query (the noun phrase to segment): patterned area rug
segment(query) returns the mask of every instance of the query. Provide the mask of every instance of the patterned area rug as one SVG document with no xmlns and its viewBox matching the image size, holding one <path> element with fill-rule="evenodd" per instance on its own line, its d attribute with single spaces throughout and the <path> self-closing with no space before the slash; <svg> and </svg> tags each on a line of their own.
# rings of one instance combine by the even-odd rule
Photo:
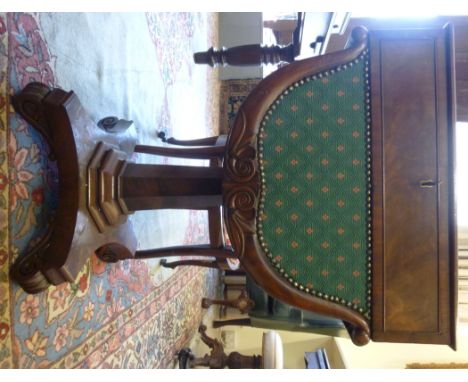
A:
<svg viewBox="0 0 468 382">
<path fill-rule="evenodd" d="M 239 108 L 248 95 L 257 85 L 261 81 L 260 77 L 255 79 L 239 79 L 223 80 L 221 85 L 220 92 L 220 132 L 224 134 L 228 133 L 230 127 L 233 122 Z"/>
<path fill-rule="evenodd" d="M 27 295 L 9 276 L 8 271 L 13 261 L 45 233 L 47 213 L 57 207 L 57 171 L 53 162 L 48 162 L 48 144 L 15 113 L 8 98 L 32 80 L 78 92 L 59 65 L 67 67 L 67 60 L 76 58 L 61 53 L 60 41 L 51 41 L 61 28 L 54 31 L 53 16 L 46 14 L 8 13 L 0 15 L 0 368 L 47 368 L 54 367 L 77 368 L 171 368 L 175 351 L 186 344 L 194 335 L 203 315 L 200 305 L 202 296 L 214 297 L 218 279 L 218 272 L 195 268 L 182 268 L 175 271 L 161 269 L 156 261 L 132 261 L 115 264 L 103 264 L 93 254 L 74 283 L 51 287 L 46 292 L 36 295 Z M 141 39 L 151 41 L 156 58 L 151 76 L 156 75 L 162 84 L 159 98 L 153 100 L 157 116 L 148 123 L 137 126 L 138 136 L 144 137 L 142 143 L 156 144 L 155 132 L 159 128 L 171 132 L 184 133 L 189 126 L 181 124 L 175 100 L 196 92 L 202 82 L 207 100 L 214 99 L 217 81 L 213 73 L 205 69 L 193 69 L 191 54 L 195 47 L 216 45 L 217 16 L 213 14 L 173 13 L 143 14 L 144 25 L 138 25 L 145 34 Z M 186 243 L 207 242 L 207 216 L 193 211 L 177 216 L 177 227 L 183 227 L 181 236 Z M 217 106 L 204 101 L 201 120 L 189 129 L 205 136 L 213 134 L 216 117 L 205 112 L 218 110 Z M 154 240 L 157 222 L 150 221 L 155 226 L 140 231 L 141 247 Z M 73 71 L 73 65 L 68 65 L 69 71 L 77 86 L 89 77 L 78 78 Z M 87 21 L 85 16 L 77 14 L 75 19 Z M 93 55 L 92 44 L 88 44 L 88 54 Z"/>
</svg>

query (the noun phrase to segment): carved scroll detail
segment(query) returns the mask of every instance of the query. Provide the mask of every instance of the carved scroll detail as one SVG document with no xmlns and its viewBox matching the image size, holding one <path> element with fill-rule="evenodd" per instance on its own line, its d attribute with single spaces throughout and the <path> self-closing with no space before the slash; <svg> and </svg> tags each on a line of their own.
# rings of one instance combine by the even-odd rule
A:
<svg viewBox="0 0 468 382">
<path fill-rule="evenodd" d="M 133 259 L 134 255 L 130 252 L 128 248 L 123 245 L 119 243 L 112 242 L 103 245 L 97 249 L 95 253 L 100 260 L 104 262 L 111 263 L 115 263 L 121 260 L 129 259 Z"/>
<path fill-rule="evenodd" d="M 41 271 L 43 255 L 46 252 L 50 245 L 50 239 L 53 233 L 54 225 L 52 220 L 44 236 L 30 249 L 23 255 L 16 260 L 10 271 L 12 276 L 22 287 L 27 293 L 32 293 L 32 294 L 41 292 L 45 290 L 50 286 L 49 282 Z"/>
<path fill-rule="evenodd" d="M 230 188 L 225 195 L 227 209 L 227 213 L 230 219 L 230 229 L 229 236 L 239 258 L 243 256 L 245 248 L 245 238 L 246 234 L 255 234 L 256 230 L 255 221 L 257 198 L 253 188 L 246 185 L 239 185 L 235 183 L 225 184 L 226 188 Z"/>
<path fill-rule="evenodd" d="M 42 101 L 51 90 L 47 85 L 37 82 L 33 82 L 28 84 L 22 91 L 16 94 L 11 97 L 12 103 L 16 111 L 29 123 L 38 131 L 39 131 L 52 149 L 53 145 L 51 141 L 51 133 L 46 118 L 44 108 Z"/>
<path fill-rule="evenodd" d="M 239 187 L 233 188 L 228 192 L 226 197 L 229 207 L 238 211 L 243 214 L 246 214 L 252 211 L 255 207 L 257 199 L 256 194 L 253 188 L 247 185 L 242 185 Z"/>
<path fill-rule="evenodd" d="M 240 110 L 236 119 L 241 121 L 238 128 L 230 138 L 231 140 L 229 147 L 230 149 L 226 158 L 226 167 L 227 177 L 232 181 L 241 183 L 245 183 L 253 179 L 257 173 L 256 154 L 256 135 L 244 136 L 247 125 L 247 120 L 244 111 Z"/>
<path fill-rule="evenodd" d="M 247 123 L 245 113 L 241 110 L 238 115 L 237 119 L 238 123 L 238 128 L 231 137 L 230 148 L 225 161 L 225 180 L 223 185 L 224 189 L 224 203 L 229 221 L 229 235 L 237 254 L 240 259 L 243 255 L 245 250 L 245 236 L 256 233 L 255 219 L 258 202 L 258 198 L 256 190 L 260 188 L 260 180 L 256 158 L 257 154 L 256 145 L 256 136 L 252 135 L 245 135 Z"/>
</svg>

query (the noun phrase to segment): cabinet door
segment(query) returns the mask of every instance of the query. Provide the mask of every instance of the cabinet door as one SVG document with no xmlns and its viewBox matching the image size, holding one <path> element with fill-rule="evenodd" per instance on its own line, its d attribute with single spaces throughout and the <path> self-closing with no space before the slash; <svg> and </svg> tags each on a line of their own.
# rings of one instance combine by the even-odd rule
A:
<svg viewBox="0 0 468 382">
<path fill-rule="evenodd" d="M 455 347 L 456 296 L 455 279 L 456 260 L 455 253 L 453 199 L 453 154 L 452 139 L 454 119 L 453 102 L 451 29 L 407 31 L 388 31 L 371 33 L 370 49 L 371 55 L 371 101 L 372 105 L 373 241 L 373 340 L 382 341 L 448 344 Z"/>
</svg>

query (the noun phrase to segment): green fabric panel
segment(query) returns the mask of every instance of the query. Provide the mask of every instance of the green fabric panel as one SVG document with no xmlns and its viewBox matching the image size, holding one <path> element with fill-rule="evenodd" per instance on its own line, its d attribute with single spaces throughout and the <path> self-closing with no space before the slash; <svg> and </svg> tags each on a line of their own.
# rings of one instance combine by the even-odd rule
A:
<svg viewBox="0 0 468 382">
<path fill-rule="evenodd" d="M 263 243 L 276 267 L 284 269 L 285 277 L 290 278 L 314 294 L 320 293 L 331 299 L 352 307 L 369 317 L 370 305 L 367 298 L 368 291 L 367 274 L 367 189 L 369 180 L 366 174 L 366 165 L 369 159 L 366 150 L 366 61 L 362 59 L 352 65 L 319 78 L 311 79 L 289 89 L 277 102 L 264 122 L 260 138 L 263 155 L 262 169 L 266 187 L 263 193 L 264 205 L 260 212 L 263 234 Z"/>
</svg>

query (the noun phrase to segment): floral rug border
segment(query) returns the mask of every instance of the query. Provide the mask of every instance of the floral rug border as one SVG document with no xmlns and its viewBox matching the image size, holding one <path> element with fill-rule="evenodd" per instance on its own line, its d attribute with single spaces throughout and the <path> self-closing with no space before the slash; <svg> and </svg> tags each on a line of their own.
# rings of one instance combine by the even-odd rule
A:
<svg viewBox="0 0 468 382">
<path fill-rule="evenodd" d="M 8 273 L 10 266 L 9 257 L 8 201 L 9 203 L 8 162 L 7 154 L 8 142 L 8 116 L 10 112 L 10 106 L 9 102 L 3 95 L 9 94 L 8 81 L 8 41 L 7 22 L 6 13 L 0 14 L 0 361 L 0 367 L 12 364 L 12 344 L 10 332 L 11 325 L 10 318 L 10 288 L 4 286 L 9 277 Z"/>
<path fill-rule="evenodd" d="M 144 326 L 154 320 L 156 315 L 160 315 L 164 313 L 164 306 L 167 301 L 174 298 L 180 293 L 184 286 L 193 283 L 199 283 L 202 273 L 194 268 L 185 268 L 178 273 L 178 277 L 172 277 L 164 284 L 154 290 L 140 301 L 136 303 L 131 307 L 120 313 L 114 320 L 103 326 L 86 341 L 75 348 L 70 350 L 67 355 L 63 357 L 58 361 L 48 365 L 48 367 L 57 368 L 72 368 L 76 367 L 91 368 L 102 367 L 108 357 L 118 349 L 122 343 L 126 341 L 134 334 L 138 331 L 144 331 Z"/>
</svg>

